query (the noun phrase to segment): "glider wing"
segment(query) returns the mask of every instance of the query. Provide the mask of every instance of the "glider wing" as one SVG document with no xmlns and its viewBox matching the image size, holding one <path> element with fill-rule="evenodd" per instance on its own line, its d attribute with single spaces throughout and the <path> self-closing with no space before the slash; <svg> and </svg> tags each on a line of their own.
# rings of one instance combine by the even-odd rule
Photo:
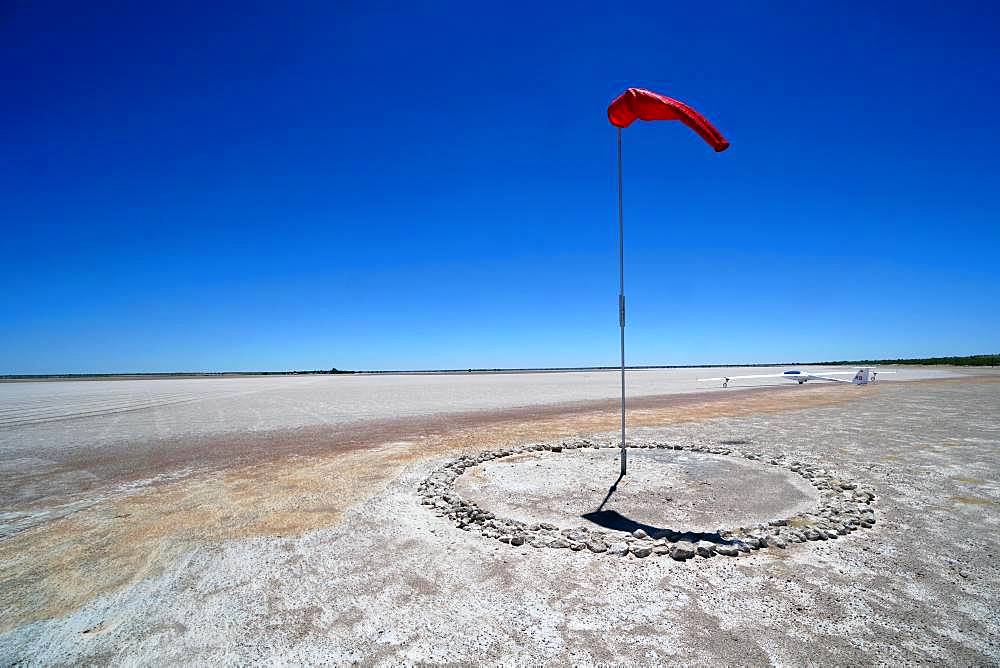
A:
<svg viewBox="0 0 1000 668">
<path fill-rule="evenodd" d="M 747 375 L 723 377 L 709 378 L 697 379 L 697 382 L 716 381 L 764 378 L 772 378 L 789 377 L 784 374 L 761 374 L 759 375 Z"/>
<path fill-rule="evenodd" d="M 853 381 L 836 378 L 829 376 L 819 375 L 813 374 L 809 374 L 808 377 L 810 379 L 822 380 L 834 382 L 846 383 L 851 384 Z M 854 372 L 849 375 L 854 375 Z"/>
</svg>

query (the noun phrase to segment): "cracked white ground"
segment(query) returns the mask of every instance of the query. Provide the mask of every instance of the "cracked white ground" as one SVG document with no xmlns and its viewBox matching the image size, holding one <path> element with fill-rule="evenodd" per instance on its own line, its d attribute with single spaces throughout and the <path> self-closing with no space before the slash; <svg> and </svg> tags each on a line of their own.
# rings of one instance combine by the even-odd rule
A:
<svg viewBox="0 0 1000 668">
<path fill-rule="evenodd" d="M 206 466 L 172 437 L 198 428 L 180 420 L 198 401 L 157 408 L 158 447 L 178 449 L 151 471 L 135 465 L 141 484 L 99 454 L 110 433 L 99 415 L 60 423 L 60 436 L 77 433 L 74 459 L 47 452 L 55 422 L 7 428 L 0 437 L 8 456 L 2 492 L 11 533 L 0 542 L 4 562 L 0 592 L 5 622 L 0 655 L 5 662 L 216 663 L 223 661 L 353 662 L 660 663 L 933 663 L 988 664 L 1000 662 L 1000 538 L 1000 381 L 987 376 L 882 384 L 878 387 L 780 388 L 741 395 L 721 392 L 695 399 L 636 402 L 635 433 L 647 438 L 704 442 L 744 439 L 807 461 L 822 462 L 877 491 L 877 526 L 836 540 L 762 550 L 736 560 L 716 556 L 698 563 L 511 547 L 465 531 L 419 504 L 416 487 L 432 470 L 465 449 L 614 431 L 613 404 L 557 406 L 541 415 L 517 414 L 517 402 L 488 406 L 483 416 L 417 418 L 403 410 L 403 422 L 369 427 L 356 421 L 347 429 L 324 431 L 326 423 L 283 414 L 293 397 L 271 394 L 272 415 L 261 410 L 262 441 L 223 432 L 188 438 L 201 449 L 223 443 L 232 461 L 212 459 Z M 109 445 L 117 459 L 149 454 L 151 446 L 141 432 L 125 445 Z M 212 412 L 243 401 L 236 395 L 212 399 L 202 421 L 210 425 Z M 282 444 L 274 458 L 252 456 L 269 438 Z M 563 390 L 550 403 L 602 399 Z"/>
</svg>

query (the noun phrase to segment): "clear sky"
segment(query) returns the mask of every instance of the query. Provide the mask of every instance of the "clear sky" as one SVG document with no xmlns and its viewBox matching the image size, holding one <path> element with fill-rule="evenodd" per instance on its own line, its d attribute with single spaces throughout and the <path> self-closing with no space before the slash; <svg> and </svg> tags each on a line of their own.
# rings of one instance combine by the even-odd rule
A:
<svg viewBox="0 0 1000 668">
<path fill-rule="evenodd" d="M 626 286 L 630 364 L 722 363 L 986 353 L 1000 350 L 1000 12 L 996 3 L 521 3 L 3 2 L 0 11 L 0 239 L 0 373 L 511 367 L 616 364 L 618 351 L 615 132 L 606 119 L 606 104 L 628 86 L 646 87 L 688 102 L 712 120 L 733 144 L 718 155 L 680 123 L 637 123 L 625 131 Z"/>
</svg>

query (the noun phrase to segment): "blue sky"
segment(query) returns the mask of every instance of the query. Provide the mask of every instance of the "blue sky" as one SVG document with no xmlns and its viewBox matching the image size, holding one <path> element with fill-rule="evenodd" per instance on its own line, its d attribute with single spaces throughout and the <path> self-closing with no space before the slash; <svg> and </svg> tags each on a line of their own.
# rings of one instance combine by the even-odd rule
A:
<svg viewBox="0 0 1000 668">
<path fill-rule="evenodd" d="M 718 155 L 680 123 L 637 123 L 625 131 L 625 201 L 629 363 L 641 364 L 723 363 L 984 353 L 1000 350 L 1000 160 L 1000 13 L 992 3 L 770 3 L 671 5 L 415 3 L 408 9 L 374 3 L 40 3 L 5 3 L 0 12 L 0 77 L 5 83 L 0 115 L 0 222 L 2 229 L 0 373 L 508 367 L 616 364 L 617 286 L 615 135 L 604 114 L 608 103 L 627 86 L 646 87 L 686 101 L 710 118 L 733 144 Z"/>
</svg>

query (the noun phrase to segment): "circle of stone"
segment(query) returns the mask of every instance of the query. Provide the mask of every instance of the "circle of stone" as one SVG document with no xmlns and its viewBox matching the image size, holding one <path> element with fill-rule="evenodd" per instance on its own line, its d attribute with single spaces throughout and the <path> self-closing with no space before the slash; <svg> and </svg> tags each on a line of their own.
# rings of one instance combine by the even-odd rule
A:
<svg viewBox="0 0 1000 668">
<path fill-rule="evenodd" d="M 819 493 L 819 503 L 813 511 L 752 526 L 718 530 L 718 541 L 690 540 L 688 533 L 668 530 L 652 536 L 640 528 L 632 533 L 611 530 L 598 530 L 584 526 L 561 528 L 550 523 L 530 523 L 497 516 L 460 497 L 455 491 L 454 483 L 465 470 L 488 461 L 534 451 L 562 452 L 581 448 L 618 448 L 616 443 L 579 439 L 558 444 L 534 444 L 469 454 L 450 461 L 430 474 L 418 487 L 420 503 L 454 522 L 459 529 L 480 532 L 482 536 L 508 545 L 571 550 L 582 553 L 604 553 L 622 557 L 668 556 L 681 562 L 697 555 L 706 558 L 717 556 L 737 557 L 764 548 L 785 549 L 792 544 L 836 539 L 875 525 L 874 492 L 816 465 L 776 455 L 715 445 L 691 445 L 653 441 L 630 444 L 629 448 L 673 449 L 697 453 L 738 457 L 784 468 L 805 478 Z"/>
</svg>

